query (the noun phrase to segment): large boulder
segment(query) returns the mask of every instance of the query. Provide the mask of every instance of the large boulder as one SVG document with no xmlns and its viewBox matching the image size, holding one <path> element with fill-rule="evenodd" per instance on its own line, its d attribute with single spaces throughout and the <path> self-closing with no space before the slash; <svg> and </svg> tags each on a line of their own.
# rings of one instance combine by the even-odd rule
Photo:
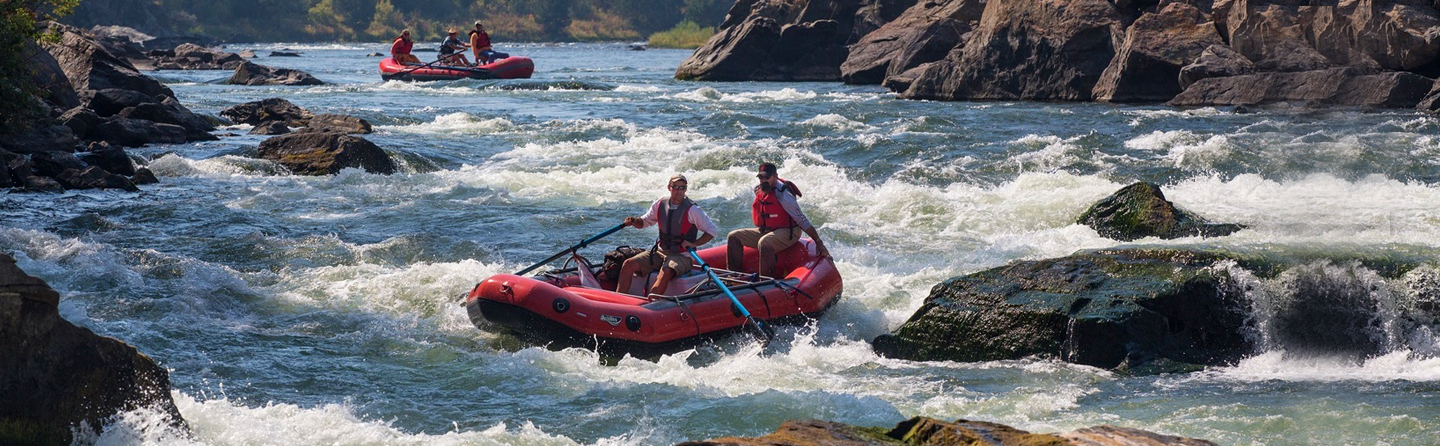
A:
<svg viewBox="0 0 1440 446">
<path fill-rule="evenodd" d="M 879 84 L 889 77 L 897 75 L 922 64 L 942 59 L 953 49 L 962 44 L 964 36 L 970 32 L 979 21 L 985 5 L 983 0 L 945 0 L 919 2 L 907 10 L 896 19 L 863 36 L 857 43 L 849 47 L 849 54 L 840 69 L 844 82 L 854 84 Z"/>
<path fill-rule="evenodd" d="M 1338 106 L 1396 108 L 1416 108 L 1435 84 L 1433 79 L 1407 72 L 1391 72 L 1379 73 L 1359 68 L 1347 67 L 1303 72 L 1267 72 L 1238 76 L 1205 78 L 1194 83 L 1168 103 L 1178 106 L 1297 104 L 1310 107 L 1321 106 Z"/>
<path fill-rule="evenodd" d="M 235 85 L 290 85 L 294 86 L 313 85 L 323 85 L 322 81 L 303 71 L 285 68 L 275 68 L 244 61 L 235 68 L 235 74 L 225 83 Z"/>
<path fill-rule="evenodd" d="M 263 100 L 249 102 L 229 107 L 220 112 L 221 116 L 236 123 L 254 125 L 275 121 L 282 121 L 293 127 L 305 126 L 315 115 L 309 111 L 294 104 L 282 98 L 268 98 Z"/>
<path fill-rule="evenodd" d="M 150 143 L 169 144 L 177 144 L 184 143 L 190 140 L 191 132 L 184 127 L 178 125 L 162 123 L 147 120 L 118 117 L 106 121 L 96 128 L 91 130 L 87 137 L 89 139 L 127 147 L 139 147 Z"/>
<path fill-rule="evenodd" d="M 1036 434 L 1000 424 L 980 421 L 962 420 L 947 422 L 925 417 L 915 417 L 897 424 L 893 429 L 858 427 L 839 423 L 814 420 L 793 420 L 784 422 L 774 433 L 759 437 L 728 437 L 681 443 L 677 446 L 1117 446 L 1216 446 L 1211 441 L 1171 436 L 1136 429 L 1107 426 L 1096 426 L 1059 434 Z"/>
<path fill-rule="evenodd" d="M 1215 267 L 1225 256 L 1176 250 L 1105 250 L 1040 261 L 1024 261 L 948 280 L 934 287 L 919 310 L 896 330 L 873 341 L 875 351 L 888 357 L 918 360 L 985 361 L 1016 359 L 1032 356 L 1051 357 L 1078 364 L 1137 372 L 1173 370 L 1191 365 L 1221 365 L 1236 362 L 1255 348 L 1247 334 L 1247 302 L 1225 269 Z"/>
<path fill-rule="evenodd" d="M 79 146 L 80 141 L 69 127 L 57 124 L 55 125 L 36 125 L 20 134 L 7 135 L 0 139 L 0 148 L 13 152 L 23 154 L 54 152 L 73 152 Z"/>
<path fill-rule="evenodd" d="M 98 336 L 61 318 L 58 312 L 59 295 L 43 281 L 25 274 L 8 255 L 0 254 L 0 358 L 0 403 L 0 444 L 69 445 L 75 432 L 97 433 L 115 415 L 143 407 L 158 408 L 159 422 L 183 429 L 186 425 L 171 397 L 167 372 L 150 358 L 124 342 L 111 338 Z"/>
<path fill-rule="evenodd" d="M 81 104 L 74 88 L 64 70 L 56 59 L 47 51 L 34 42 L 26 41 L 24 49 L 25 59 L 30 61 L 30 78 L 35 85 L 40 88 L 44 95 L 41 99 L 62 109 L 69 109 Z"/>
<path fill-rule="evenodd" d="M 1424 0 L 1363 0 L 1323 3 L 1288 0 L 1217 0 L 1213 6 L 1220 31 L 1233 48 L 1254 62 L 1261 71 L 1312 71 L 1341 66 L 1400 71 L 1418 69 L 1435 61 L 1440 52 L 1440 15 L 1432 2 Z"/>
<path fill-rule="evenodd" d="M 675 75 L 676 79 L 719 81 L 759 80 L 764 81 L 840 81 L 839 66 L 845 59 L 852 27 L 862 2 L 850 0 L 818 0 L 807 2 L 789 2 L 781 0 L 743 0 L 737 2 L 721 26 L 721 30 L 679 66 Z"/>
<path fill-rule="evenodd" d="M 305 175 L 328 175 L 338 173 L 341 169 L 353 167 L 360 168 L 373 173 L 390 174 L 396 172 L 396 166 L 387 153 L 366 139 L 337 132 L 294 133 L 268 138 L 260 144 L 259 153 L 262 158 L 278 162 L 296 174 Z"/>
<path fill-rule="evenodd" d="M 114 88 L 134 91 L 153 97 L 160 96 L 173 97 L 174 93 L 158 81 L 142 74 L 127 60 L 112 55 L 100 44 L 80 29 L 65 25 L 51 23 L 48 30 L 59 34 L 59 40 L 54 42 L 43 41 L 41 45 L 56 59 L 76 91 L 109 89 Z"/>
<path fill-rule="evenodd" d="M 152 61 L 156 69 L 167 70 L 207 70 L 236 69 L 244 59 L 239 54 L 213 50 L 204 46 L 192 43 L 182 43 L 169 52 L 152 52 Z"/>
<path fill-rule="evenodd" d="M 1108 0 L 990 0 L 974 34 L 960 51 L 953 51 L 943 60 L 931 64 L 901 93 L 901 98 L 952 100 L 1053 100 L 1086 101 L 1093 99 L 1093 89 L 1115 54 L 1124 33 L 1126 17 Z"/>
<path fill-rule="evenodd" d="M 1232 48 L 1224 45 L 1212 45 L 1207 48 L 1191 63 L 1181 68 L 1179 75 L 1179 82 L 1182 91 L 1202 79 L 1214 77 L 1225 77 L 1251 74 L 1255 72 L 1254 64 Z"/>
<path fill-rule="evenodd" d="M 1142 14 L 1126 31 L 1125 41 L 1094 89 L 1094 96 L 1097 101 L 1123 103 L 1148 102 L 1166 102 L 1181 93 L 1180 76 L 1181 69 L 1195 60 L 1210 46 L 1224 44 L 1213 22 L 1201 11 L 1195 7 L 1184 3 L 1170 3 L 1158 12 Z"/>
<path fill-rule="evenodd" d="M 99 90 L 87 90 L 80 93 L 79 98 L 84 106 L 102 117 L 113 117 L 126 108 L 134 107 L 149 103 L 154 103 L 160 101 L 156 97 L 135 91 L 115 88 Z"/>
<path fill-rule="evenodd" d="M 205 141 L 219 139 L 207 132 L 215 128 L 209 121 L 202 117 L 193 113 L 173 98 L 166 98 L 162 103 L 147 103 L 123 109 L 115 115 L 122 118 L 141 119 L 161 123 L 177 125 L 183 127 L 187 130 L 187 141 Z"/>
<path fill-rule="evenodd" d="M 1124 241 L 1130 241 L 1152 236 L 1167 239 L 1194 236 L 1213 237 L 1227 235 L 1244 228 L 1236 224 L 1214 224 L 1195 214 L 1178 208 L 1165 198 L 1158 185 L 1146 182 L 1138 182 L 1123 188 L 1093 205 L 1077 219 L 1077 223 L 1091 227 L 1104 237 Z"/>
</svg>

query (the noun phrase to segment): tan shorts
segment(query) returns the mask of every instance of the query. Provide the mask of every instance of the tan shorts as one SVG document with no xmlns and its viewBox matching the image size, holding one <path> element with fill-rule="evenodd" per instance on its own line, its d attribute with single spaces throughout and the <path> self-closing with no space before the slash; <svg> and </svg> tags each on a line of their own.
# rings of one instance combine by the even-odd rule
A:
<svg viewBox="0 0 1440 446">
<path fill-rule="evenodd" d="M 400 54 L 394 56 L 395 61 L 401 63 L 420 63 L 420 60 L 415 56 L 411 54 Z"/>
<path fill-rule="evenodd" d="M 676 276 L 680 276 L 689 272 L 693 266 L 693 260 L 688 253 L 669 253 L 658 249 L 653 251 L 647 250 L 632 257 L 636 261 L 639 268 L 638 272 L 642 275 L 647 275 L 661 267 L 670 268 L 675 271 Z"/>
</svg>

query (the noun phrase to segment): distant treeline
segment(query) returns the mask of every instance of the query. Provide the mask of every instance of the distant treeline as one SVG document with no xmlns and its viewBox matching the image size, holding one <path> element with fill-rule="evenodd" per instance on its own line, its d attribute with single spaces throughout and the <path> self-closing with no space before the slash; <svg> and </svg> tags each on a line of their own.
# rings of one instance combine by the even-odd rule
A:
<svg viewBox="0 0 1440 446">
<path fill-rule="evenodd" d="M 199 34 L 218 38 L 247 37 L 260 41 L 371 41 L 392 39 L 402 28 L 409 28 L 419 40 L 439 39 L 449 26 L 468 30 L 475 20 L 482 20 L 490 34 L 500 41 L 541 41 L 640 40 L 688 21 L 711 27 L 722 21 L 734 0 L 83 0 L 69 21 L 80 26 L 119 24 L 158 34 Z"/>
</svg>

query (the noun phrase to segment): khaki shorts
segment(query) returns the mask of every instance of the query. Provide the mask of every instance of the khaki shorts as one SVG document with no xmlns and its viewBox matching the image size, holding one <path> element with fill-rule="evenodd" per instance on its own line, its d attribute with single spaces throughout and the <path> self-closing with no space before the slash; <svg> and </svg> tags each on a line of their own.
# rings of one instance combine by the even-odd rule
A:
<svg viewBox="0 0 1440 446">
<path fill-rule="evenodd" d="M 676 276 L 680 276 L 689 272 L 693 266 L 693 259 L 689 253 L 669 253 L 658 249 L 653 251 L 647 250 L 632 257 L 636 261 L 639 268 L 638 272 L 642 275 L 647 275 L 662 267 L 669 268 L 675 271 Z"/>
</svg>

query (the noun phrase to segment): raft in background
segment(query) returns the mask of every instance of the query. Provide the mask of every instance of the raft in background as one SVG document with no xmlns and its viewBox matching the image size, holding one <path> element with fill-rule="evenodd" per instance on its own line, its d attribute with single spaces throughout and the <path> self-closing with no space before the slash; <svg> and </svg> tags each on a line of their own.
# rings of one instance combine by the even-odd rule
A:
<svg viewBox="0 0 1440 446">
<path fill-rule="evenodd" d="M 594 348 L 606 354 L 648 357 L 689 349 L 708 339 L 741 330 L 748 322 L 725 295 L 698 268 L 673 280 L 665 295 L 638 296 L 613 292 L 616 282 L 596 277 L 598 267 L 580 263 L 577 267 L 554 270 L 528 278 L 506 273 L 494 275 L 477 284 L 467 295 L 465 305 L 472 322 L 482 330 L 496 325 L 532 341 L 554 346 Z M 767 278 L 726 270 L 726 247 L 720 246 L 699 251 L 699 256 L 714 268 L 753 317 L 767 321 L 783 321 L 817 316 L 839 299 L 843 283 L 832 259 L 817 256 L 812 241 L 803 239 L 779 254 L 776 267 L 783 277 Z M 755 271 L 758 263 L 758 251 L 745 247 L 743 271 Z M 636 280 L 632 289 L 643 290 L 653 281 L 653 273 L 648 280 Z"/>
<path fill-rule="evenodd" d="M 436 81 L 466 79 L 521 79 L 530 78 L 534 70 L 534 64 L 530 58 L 522 56 L 513 56 L 474 67 L 449 66 L 437 64 L 426 66 L 422 64 L 404 64 L 397 62 L 392 58 L 385 58 L 378 63 L 383 80 L 417 81 Z"/>
</svg>

